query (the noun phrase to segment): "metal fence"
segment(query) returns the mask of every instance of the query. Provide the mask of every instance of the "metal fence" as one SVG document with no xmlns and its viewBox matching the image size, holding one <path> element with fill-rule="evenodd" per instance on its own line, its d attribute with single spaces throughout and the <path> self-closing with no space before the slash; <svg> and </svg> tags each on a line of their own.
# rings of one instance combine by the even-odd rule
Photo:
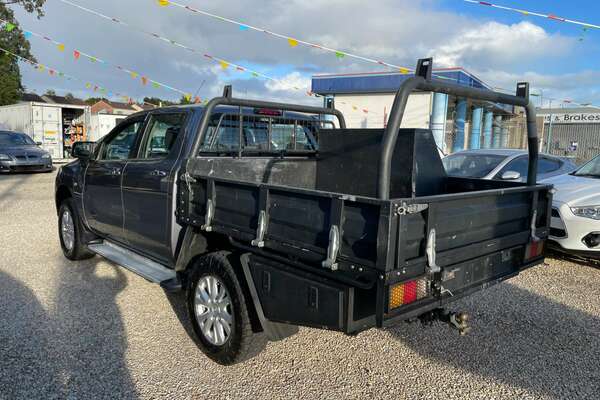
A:
<svg viewBox="0 0 600 400">
<path fill-rule="evenodd" d="M 545 153 L 547 150 L 550 154 L 573 157 L 578 164 L 585 162 L 600 154 L 600 124 L 583 123 L 581 124 L 553 124 L 551 135 L 550 133 L 550 124 L 544 124 L 542 149 Z M 571 145 L 574 141 L 576 144 L 576 149 Z M 550 146 L 546 145 L 549 138 Z"/>
</svg>

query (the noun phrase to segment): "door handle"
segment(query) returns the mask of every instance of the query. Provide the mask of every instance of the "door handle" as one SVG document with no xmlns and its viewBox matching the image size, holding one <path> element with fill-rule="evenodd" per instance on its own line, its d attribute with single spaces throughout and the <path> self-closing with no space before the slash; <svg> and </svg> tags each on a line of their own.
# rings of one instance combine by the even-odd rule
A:
<svg viewBox="0 0 600 400">
<path fill-rule="evenodd" d="M 155 170 L 151 172 L 150 175 L 155 176 L 161 177 L 165 177 L 167 176 L 167 172 L 160 170 Z"/>
</svg>

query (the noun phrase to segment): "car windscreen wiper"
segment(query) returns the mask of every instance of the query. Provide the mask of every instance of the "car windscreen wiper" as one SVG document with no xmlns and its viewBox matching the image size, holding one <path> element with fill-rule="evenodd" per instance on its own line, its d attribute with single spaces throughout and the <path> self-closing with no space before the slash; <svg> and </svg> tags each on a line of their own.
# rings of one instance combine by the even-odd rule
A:
<svg viewBox="0 0 600 400">
<path fill-rule="evenodd" d="M 588 177 L 598 179 L 600 179 L 600 175 L 594 174 L 579 174 L 575 173 L 572 175 L 582 177 Z"/>
</svg>

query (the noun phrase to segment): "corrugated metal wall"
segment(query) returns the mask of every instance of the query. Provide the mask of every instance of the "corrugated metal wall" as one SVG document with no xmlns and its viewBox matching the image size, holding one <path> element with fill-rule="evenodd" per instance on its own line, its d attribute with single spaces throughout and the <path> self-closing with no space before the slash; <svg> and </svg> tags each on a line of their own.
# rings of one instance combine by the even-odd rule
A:
<svg viewBox="0 0 600 400">
<path fill-rule="evenodd" d="M 577 163 L 582 163 L 591 159 L 600 153 L 600 124 L 588 123 L 581 124 L 552 124 L 552 134 L 550 140 L 550 153 L 555 155 L 575 157 Z M 569 152 L 568 149 L 572 141 L 578 142 L 577 152 Z M 544 138 L 547 139 L 549 134 L 549 124 L 544 124 Z M 543 151 L 546 151 L 546 145 L 544 140 Z"/>
</svg>

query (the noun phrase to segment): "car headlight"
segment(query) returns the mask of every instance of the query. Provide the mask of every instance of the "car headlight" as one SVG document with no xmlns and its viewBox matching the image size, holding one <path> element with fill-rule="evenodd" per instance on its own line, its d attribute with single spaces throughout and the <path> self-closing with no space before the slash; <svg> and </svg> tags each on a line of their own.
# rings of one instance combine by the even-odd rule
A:
<svg viewBox="0 0 600 400">
<path fill-rule="evenodd" d="M 572 211 L 574 215 L 582 217 L 587 218 L 598 220 L 600 220 L 600 206 L 586 206 L 582 207 L 572 207 L 571 210 Z"/>
<path fill-rule="evenodd" d="M 40 157 L 43 159 L 49 159 L 51 158 L 50 154 L 44 154 Z"/>
<path fill-rule="evenodd" d="M 12 159 L 11 157 L 5 154 L 0 154 L 0 161 L 11 161 Z"/>
</svg>

